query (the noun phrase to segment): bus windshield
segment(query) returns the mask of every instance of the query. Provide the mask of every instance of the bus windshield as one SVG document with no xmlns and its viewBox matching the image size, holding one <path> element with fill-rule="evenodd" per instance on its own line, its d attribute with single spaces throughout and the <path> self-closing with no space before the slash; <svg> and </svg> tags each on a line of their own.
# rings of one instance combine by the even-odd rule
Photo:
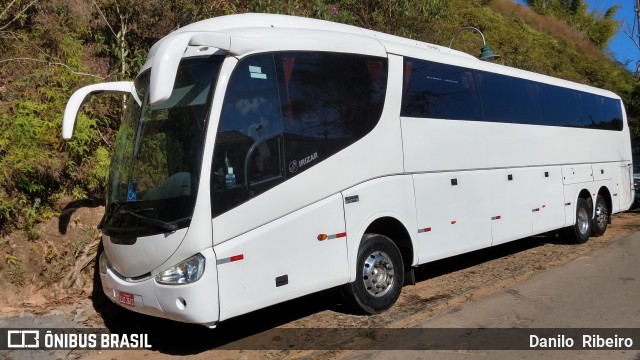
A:
<svg viewBox="0 0 640 360">
<path fill-rule="evenodd" d="M 175 230 L 189 225 L 195 202 L 199 179 L 206 127 L 214 85 L 224 56 L 215 56 L 183 59 L 179 65 L 173 90 L 170 98 L 160 105 L 152 106 L 148 104 L 149 70 L 141 74 L 135 82 L 135 93 L 130 96 L 122 122 L 118 131 L 112 157 L 107 192 L 107 207 L 101 226 L 105 235 L 130 237 L 147 236 Z"/>
</svg>

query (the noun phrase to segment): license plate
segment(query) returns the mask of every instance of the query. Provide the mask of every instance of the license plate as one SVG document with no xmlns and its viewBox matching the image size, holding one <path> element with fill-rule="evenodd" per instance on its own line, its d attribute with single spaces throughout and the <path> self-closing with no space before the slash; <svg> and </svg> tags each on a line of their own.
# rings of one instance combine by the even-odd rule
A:
<svg viewBox="0 0 640 360">
<path fill-rule="evenodd" d="M 134 307 L 135 299 L 134 295 L 129 293 L 123 292 L 119 292 L 119 302 L 124 305 Z"/>
</svg>

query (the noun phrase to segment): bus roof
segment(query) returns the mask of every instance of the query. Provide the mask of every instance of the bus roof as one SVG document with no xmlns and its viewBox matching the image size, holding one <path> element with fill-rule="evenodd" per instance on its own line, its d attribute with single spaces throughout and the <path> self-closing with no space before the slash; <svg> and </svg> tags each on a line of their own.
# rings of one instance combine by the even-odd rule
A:
<svg viewBox="0 0 640 360">
<path fill-rule="evenodd" d="M 169 34 L 157 42 L 150 50 L 147 61 L 142 68 L 141 72 L 151 68 L 151 104 L 160 104 L 169 97 L 178 64 L 188 46 L 212 46 L 238 56 L 256 52 L 290 50 L 307 50 L 320 49 L 324 51 L 347 52 L 386 57 L 388 53 L 421 58 L 428 60 L 503 74 L 599 94 L 608 97 L 619 98 L 616 94 L 605 90 L 536 73 L 482 61 L 466 53 L 441 46 L 366 29 L 350 25 L 315 19 L 286 15 L 246 13 L 218 17 L 197 22 L 181 28 Z"/>
<path fill-rule="evenodd" d="M 331 32 L 336 36 L 336 41 L 340 41 L 340 37 L 344 34 L 350 34 L 368 37 L 376 39 L 383 43 L 392 43 L 416 47 L 422 49 L 445 53 L 475 59 L 475 57 L 463 52 L 440 46 L 416 40 L 401 37 L 354 26 L 345 24 L 316 19 L 294 16 L 274 14 L 252 13 L 245 13 L 243 14 L 228 15 L 200 21 L 186 26 L 175 31 L 177 32 L 190 31 L 212 31 L 225 32 L 233 29 L 236 34 L 240 35 L 243 29 L 253 28 L 268 29 L 278 28 L 283 29 L 310 30 L 317 30 Z"/>
</svg>

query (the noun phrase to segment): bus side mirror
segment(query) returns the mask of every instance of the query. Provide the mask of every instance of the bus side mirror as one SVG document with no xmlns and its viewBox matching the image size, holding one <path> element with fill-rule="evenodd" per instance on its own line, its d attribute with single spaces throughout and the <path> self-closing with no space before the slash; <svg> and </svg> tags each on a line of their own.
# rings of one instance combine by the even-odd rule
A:
<svg viewBox="0 0 640 360">
<path fill-rule="evenodd" d="M 99 93 L 113 93 L 128 94 L 132 93 L 133 87 L 133 82 L 127 81 L 121 81 L 119 82 L 114 82 L 100 83 L 83 87 L 75 92 L 70 98 L 66 106 L 63 120 L 62 131 L 62 136 L 65 140 L 69 140 L 72 137 L 76 119 L 79 109 L 90 94 Z"/>
</svg>

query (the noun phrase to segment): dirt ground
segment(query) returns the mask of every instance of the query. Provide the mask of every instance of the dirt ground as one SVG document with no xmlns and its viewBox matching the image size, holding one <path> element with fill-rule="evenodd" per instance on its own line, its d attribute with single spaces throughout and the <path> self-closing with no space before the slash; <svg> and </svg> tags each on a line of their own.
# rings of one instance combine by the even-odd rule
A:
<svg viewBox="0 0 640 360">
<path fill-rule="evenodd" d="M 111 359 L 122 358 L 135 359 L 165 357 L 178 355 L 196 359 L 214 358 L 221 359 L 291 359 L 298 358 L 337 359 L 352 353 L 342 348 L 367 348 L 375 339 L 367 329 L 412 327 L 431 317 L 453 311 L 469 302 L 483 298 L 531 277 L 538 273 L 580 257 L 640 229 L 640 212 L 634 211 L 614 215 L 605 236 L 591 238 L 587 243 L 579 245 L 567 244 L 561 236 L 539 236 L 423 265 L 416 269 L 416 285 L 404 287 L 397 303 L 389 310 L 374 316 L 356 315 L 343 304 L 339 292 L 333 289 L 277 305 L 229 320 L 212 330 L 199 326 L 178 323 L 132 313 L 112 304 L 98 292 L 90 292 L 90 286 L 76 296 L 56 301 L 40 301 L 36 306 L 24 301 L 21 306 L 0 305 L 0 319 L 15 316 L 33 316 L 42 321 L 51 315 L 64 316 L 80 326 L 105 327 L 113 333 L 148 333 L 153 348 L 149 350 L 119 350 L 80 352 L 74 356 L 91 359 Z M 358 330 L 341 334 L 340 329 Z M 335 337 L 327 329 L 337 331 Z"/>
</svg>

